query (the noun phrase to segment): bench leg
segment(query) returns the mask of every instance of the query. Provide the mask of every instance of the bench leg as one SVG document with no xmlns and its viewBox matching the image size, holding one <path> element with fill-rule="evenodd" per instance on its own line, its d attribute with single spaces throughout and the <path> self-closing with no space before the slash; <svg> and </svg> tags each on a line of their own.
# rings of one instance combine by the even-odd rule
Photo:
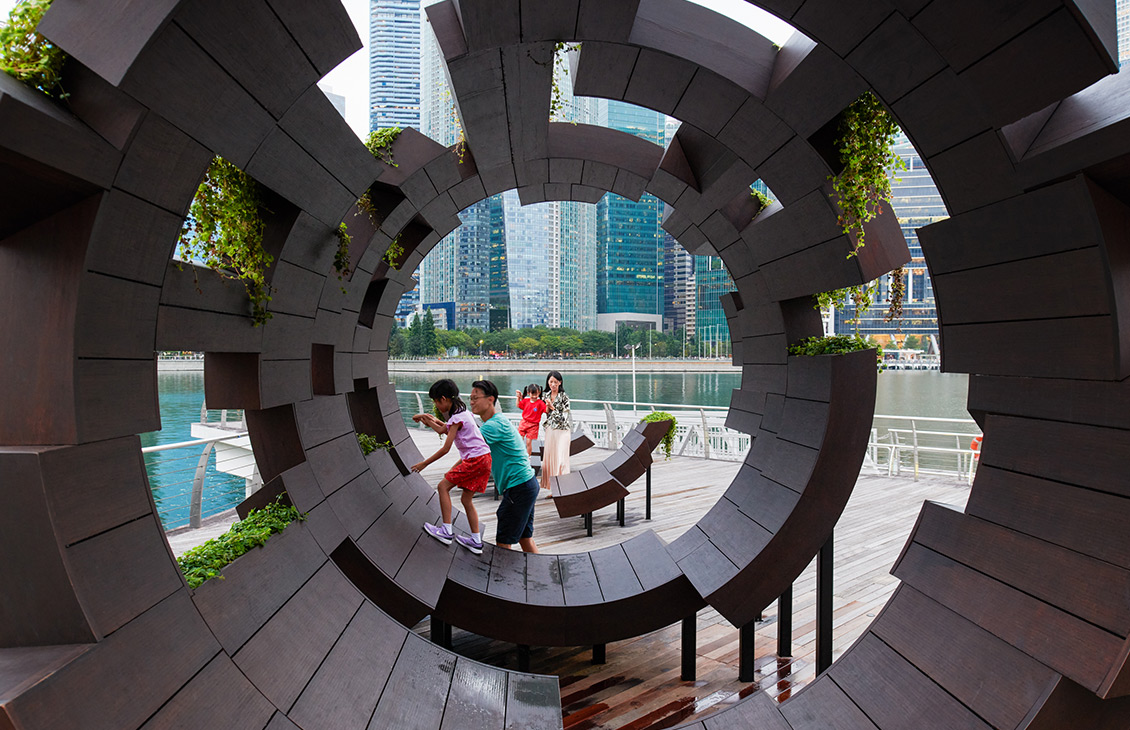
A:
<svg viewBox="0 0 1130 730">
<path fill-rule="evenodd" d="M 451 648 L 452 642 L 452 628 L 450 624 L 447 624 L 433 615 L 430 621 L 430 629 L 431 641 L 436 644 L 445 648 Z"/>
<path fill-rule="evenodd" d="M 777 656 L 782 657 L 792 657 L 792 626 L 793 612 L 792 607 L 793 587 L 791 584 L 778 599 L 778 643 Z"/>
<path fill-rule="evenodd" d="M 650 521 L 652 518 L 652 512 L 651 508 L 652 502 L 652 478 L 651 465 L 648 465 L 646 472 L 646 496 L 645 519 Z"/>
<path fill-rule="evenodd" d="M 697 613 L 682 619 L 681 644 L 681 681 L 696 681 L 696 647 Z"/>
<path fill-rule="evenodd" d="M 591 663 L 594 665 L 601 665 L 606 663 L 606 644 L 595 644 L 592 648 L 592 658 Z"/>
<path fill-rule="evenodd" d="M 753 620 L 739 628 L 739 682 L 753 682 L 755 678 L 755 645 L 757 620 Z"/>
<path fill-rule="evenodd" d="M 518 671 L 525 672 L 530 672 L 530 649 L 529 645 L 518 644 L 517 647 Z"/>
<path fill-rule="evenodd" d="M 591 512 L 585 514 L 584 518 L 587 537 L 593 537 L 593 515 Z"/>
<path fill-rule="evenodd" d="M 625 518 L 626 508 L 625 499 L 620 499 L 617 503 L 617 517 L 619 522 L 619 526 L 624 527 L 625 525 Z"/>
<path fill-rule="evenodd" d="M 834 554 L 833 547 L 834 538 L 831 534 L 827 541 L 819 550 L 817 562 L 817 612 L 816 665 L 817 673 L 821 673 L 831 666 L 833 649 L 833 612 L 832 607 Z"/>
</svg>

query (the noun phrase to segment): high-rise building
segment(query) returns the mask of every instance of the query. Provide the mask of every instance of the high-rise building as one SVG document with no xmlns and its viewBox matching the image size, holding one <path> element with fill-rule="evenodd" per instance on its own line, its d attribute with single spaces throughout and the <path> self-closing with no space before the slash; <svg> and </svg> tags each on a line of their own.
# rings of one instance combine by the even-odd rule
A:
<svg viewBox="0 0 1130 730">
<path fill-rule="evenodd" d="M 1116 23 L 1118 43 L 1118 60 L 1120 65 L 1130 60 L 1130 0 L 1116 0 Z"/>
<path fill-rule="evenodd" d="M 420 103 L 421 99 L 420 78 L 420 0 L 370 0 L 370 59 L 369 80 L 370 130 L 395 126 L 420 129 Z"/>
<path fill-rule="evenodd" d="M 859 334 L 872 336 L 881 343 L 902 342 L 905 335 L 915 335 L 927 341 L 938 334 L 937 316 L 932 285 L 917 234 L 918 229 L 949 217 L 943 201 L 920 157 L 904 134 L 900 134 L 893 149 L 907 164 L 908 170 L 899 171 L 892 185 L 891 205 L 899 221 L 911 254 L 911 261 L 904 266 L 904 285 L 905 291 L 902 317 L 890 322 L 884 321 L 890 299 L 890 274 L 880 278 L 874 306 L 862 316 L 858 328 Z M 854 306 L 837 308 L 833 329 L 838 333 L 848 333 L 857 329 L 849 320 L 854 316 Z"/>
<path fill-rule="evenodd" d="M 608 193 L 597 205 L 597 311 L 602 314 L 627 313 L 662 315 L 664 306 L 662 280 L 663 246 L 660 203 L 654 196 L 645 193 L 638 202 Z M 622 102 L 602 100 L 599 105 L 599 118 L 602 125 L 638 136 L 662 146 L 665 140 L 666 115 Z"/>
<path fill-rule="evenodd" d="M 542 325 L 550 327 L 560 327 L 560 306 L 561 224 L 558 204 L 553 202 L 522 206 L 516 191 L 512 190 L 502 194 L 502 206 L 505 223 L 506 261 L 508 280 L 510 326 L 514 328 L 527 328 Z"/>
<path fill-rule="evenodd" d="M 715 256 L 694 256 L 695 317 L 694 326 L 701 355 L 719 355 L 728 353 L 731 340 L 727 322 L 720 298 L 724 294 L 735 290 L 736 288 L 728 271 L 720 258 Z"/>
<path fill-rule="evenodd" d="M 663 267 L 664 295 L 663 330 L 667 334 L 674 334 L 682 331 L 685 337 L 693 333 L 695 320 L 696 301 L 695 294 L 695 257 L 687 251 L 668 233 L 664 232 L 664 263 Z"/>
</svg>

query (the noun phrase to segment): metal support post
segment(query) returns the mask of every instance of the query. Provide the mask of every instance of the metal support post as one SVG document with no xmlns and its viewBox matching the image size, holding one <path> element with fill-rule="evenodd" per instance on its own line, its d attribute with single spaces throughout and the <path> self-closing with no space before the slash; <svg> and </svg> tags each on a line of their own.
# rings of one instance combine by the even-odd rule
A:
<svg viewBox="0 0 1130 730">
<path fill-rule="evenodd" d="M 830 534 L 828 540 L 819 550 L 817 562 L 817 609 L 816 663 L 817 674 L 831 667 L 833 650 L 832 644 L 833 622 L 832 596 L 833 592 L 834 536 Z"/>
<path fill-rule="evenodd" d="M 606 663 L 606 644 L 593 644 L 592 651 L 592 658 L 591 663 L 594 665 L 601 665 Z"/>
<path fill-rule="evenodd" d="M 757 621 L 753 620 L 739 628 L 739 682 L 753 682 L 755 678 L 755 645 Z"/>
<path fill-rule="evenodd" d="M 777 656 L 782 657 L 792 657 L 792 651 L 793 586 L 791 585 L 782 593 L 778 600 L 778 643 Z"/>
<path fill-rule="evenodd" d="M 645 520 L 652 520 L 652 474 L 651 465 L 649 464 L 646 470 L 646 497 Z"/>
<path fill-rule="evenodd" d="M 519 644 L 517 647 L 518 670 L 522 672 L 530 672 L 530 649 L 529 645 Z"/>
<path fill-rule="evenodd" d="M 626 508 L 625 499 L 623 498 L 617 501 L 617 517 L 619 524 L 619 526 L 624 527 L 625 525 L 625 518 Z"/>
<path fill-rule="evenodd" d="M 681 644 L 681 681 L 696 681 L 696 647 L 697 613 L 682 619 Z"/>
<path fill-rule="evenodd" d="M 436 644 L 445 648 L 451 648 L 452 642 L 452 626 L 432 614 L 430 621 L 430 629 L 431 641 Z"/>
<path fill-rule="evenodd" d="M 587 536 L 592 538 L 593 534 L 593 513 L 589 512 L 590 513 L 585 513 L 584 518 Z"/>
</svg>

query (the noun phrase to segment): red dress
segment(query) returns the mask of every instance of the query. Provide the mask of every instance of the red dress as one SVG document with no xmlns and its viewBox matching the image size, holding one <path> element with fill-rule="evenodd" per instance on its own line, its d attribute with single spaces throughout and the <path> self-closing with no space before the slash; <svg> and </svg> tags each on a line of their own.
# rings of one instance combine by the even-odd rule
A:
<svg viewBox="0 0 1130 730">
<path fill-rule="evenodd" d="M 522 409 L 523 415 L 521 423 L 518 430 L 519 434 L 524 438 L 534 439 L 538 438 L 539 428 L 539 423 L 542 415 L 547 409 L 546 403 L 540 399 L 520 398 L 517 405 Z"/>
</svg>

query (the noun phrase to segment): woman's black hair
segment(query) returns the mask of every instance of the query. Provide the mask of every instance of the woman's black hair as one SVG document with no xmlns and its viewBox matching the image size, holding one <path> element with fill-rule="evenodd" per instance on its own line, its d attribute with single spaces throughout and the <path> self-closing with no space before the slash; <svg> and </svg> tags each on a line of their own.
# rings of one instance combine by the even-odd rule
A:
<svg viewBox="0 0 1130 730">
<path fill-rule="evenodd" d="M 542 390 L 542 387 L 535 383 L 532 383 L 525 387 L 525 394 L 527 397 L 536 391 L 540 397 Z"/>
<path fill-rule="evenodd" d="M 442 397 L 448 397 L 452 402 L 452 407 L 448 417 L 467 410 L 466 406 L 459 397 L 459 391 L 458 387 L 454 381 L 449 379 L 441 379 L 432 384 L 428 392 L 429 397 L 434 401 Z"/>
<path fill-rule="evenodd" d="M 547 373 L 546 384 L 543 393 L 550 393 L 549 378 L 556 378 L 559 382 L 559 393 L 566 393 L 563 384 L 563 378 L 560 372 L 554 370 Z"/>
</svg>

